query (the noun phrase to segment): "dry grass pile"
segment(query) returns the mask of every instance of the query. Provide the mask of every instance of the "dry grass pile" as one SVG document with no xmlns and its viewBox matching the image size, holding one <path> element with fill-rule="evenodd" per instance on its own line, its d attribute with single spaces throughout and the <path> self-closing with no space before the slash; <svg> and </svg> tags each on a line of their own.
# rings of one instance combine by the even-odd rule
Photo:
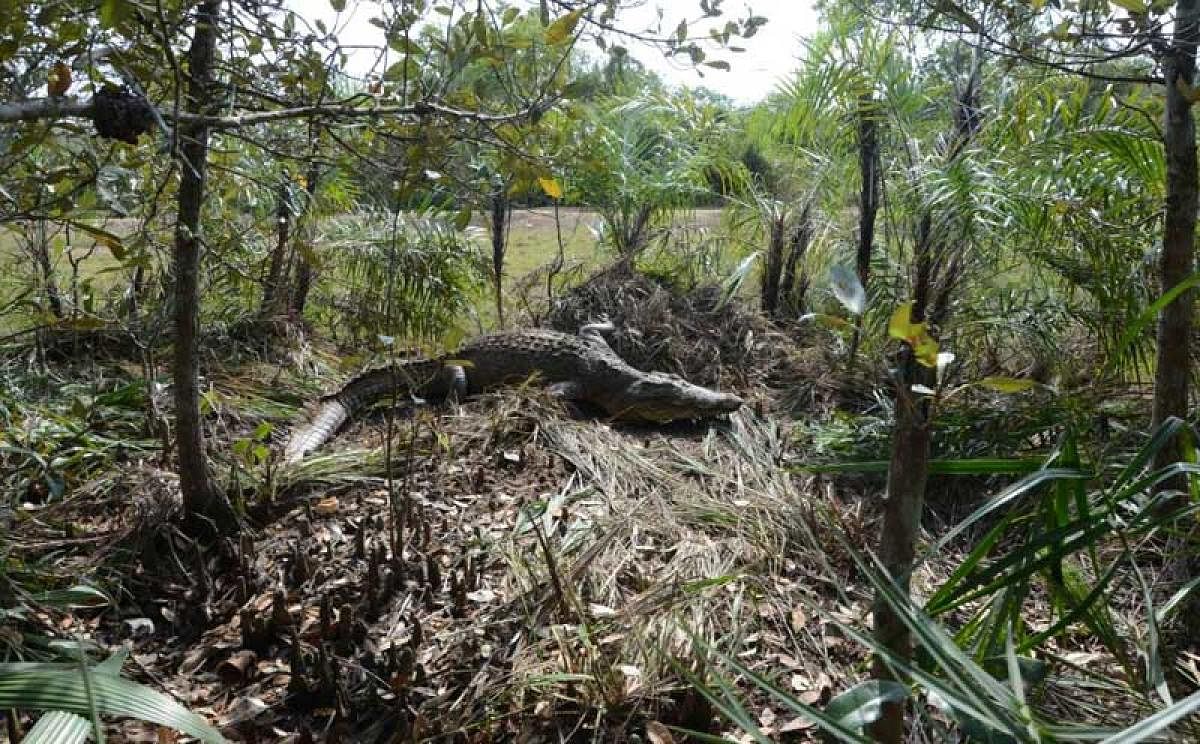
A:
<svg viewBox="0 0 1200 744">
<path fill-rule="evenodd" d="M 595 424 L 553 419 L 541 428 L 545 447 L 572 465 L 575 474 L 550 495 L 537 518 L 517 529 L 509 545 L 509 568 L 501 592 L 522 598 L 517 604 L 530 629 L 515 646 L 506 695 L 519 696 L 559 718 L 574 713 L 581 729 L 617 741 L 638 734 L 649 719 L 715 734 L 725 732 L 691 688 L 681 684 L 677 664 L 705 675 L 707 661 L 695 642 L 750 660 L 751 667 L 797 693 L 819 700 L 857 677 L 862 654 L 821 620 L 796 609 L 800 596 L 841 616 L 865 617 L 865 595 L 847 591 L 852 564 L 828 529 L 828 510 L 835 507 L 778 467 L 783 448 L 776 425 L 744 412 L 734 416 L 729 427 L 689 436 L 655 435 L 645 439 Z M 758 711 L 768 733 L 800 733 L 809 725 L 763 706 Z"/>
<path fill-rule="evenodd" d="M 796 343 L 756 313 L 745 310 L 737 301 L 724 302 L 720 287 L 704 286 L 686 294 L 676 293 L 620 262 L 598 273 L 557 299 L 546 319 L 550 326 L 571 334 L 584 324 L 606 316 L 617 326 L 609 342 L 622 357 L 638 368 L 676 373 L 698 384 L 746 390 L 765 385 L 772 386 L 796 378 L 795 370 L 790 367 Z"/>
</svg>

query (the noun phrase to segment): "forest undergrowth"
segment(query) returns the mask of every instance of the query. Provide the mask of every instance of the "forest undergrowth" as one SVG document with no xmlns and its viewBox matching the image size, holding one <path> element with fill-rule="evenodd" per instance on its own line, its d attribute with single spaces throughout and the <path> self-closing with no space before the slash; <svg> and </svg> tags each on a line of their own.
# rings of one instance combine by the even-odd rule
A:
<svg viewBox="0 0 1200 744">
<path fill-rule="evenodd" d="M 509 390 L 453 406 L 419 408 L 390 419 L 379 411 L 354 424 L 323 451 L 295 465 L 280 465 L 273 454 L 306 402 L 350 372 L 335 349 L 301 345 L 290 354 L 244 345 L 209 358 L 203 402 L 218 479 L 243 507 L 250 527 L 239 540 L 204 549 L 178 529 L 179 487 L 159 443 L 169 435 L 160 370 L 94 350 L 67 365 L 30 347 L 6 349 L 0 408 L 8 434 L 1 457 L 7 491 L 23 494 L 2 517 L 8 543 L 2 591 L 28 603 L 7 641 L 35 649 L 39 638 L 75 638 L 107 648 L 130 647 L 135 679 L 152 683 L 243 741 L 407 741 L 448 737 L 468 741 L 665 741 L 677 729 L 744 737 L 686 677 L 718 672 L 725 653 L 808 704 L 823 705 L 869 675 L 868 651 L 842 630 L 869 624 L 872 590 L 854 563 L 874 545 L 883 477 L 797 469 L 828 455 L 886 458 L 886 413 L 870 407 L 881 368 L 841 375 L 834 347 L 813 330 L 780 331 L 713 289 L 681 293 L 617 268 L 564 295 L 546 319 L 564 330 L 605 313 L 618 325 L 613 346 L 636 366 L 670 371 L 738 392 L 753 403 L 720 426 L 628 427 L 571 415 L 535 388 Z M 1054 639 L 1055 677 L 1042 688 L 1038 705 L 1053 716 L 1113 725 L 1135 720 L 1140 711 L 1102 681 L 1115 662 L 1083 627 Z M 995 418 L 946 416 L 943 453 L 1047 455 L 1067 418 L 1047 401 L 996 398 Z M 924 529 L 935 540 L 1013 476 L 934 479 Z M 740 677 L 737 685 L 762 732 L 780 741 L 819 740 L 813 723 Z M 934 594 L 990 525 L 985 521 L 925 558 L 913 582 L 918 597 Z M 1140 597 L 1113 593 L 1113 627 L 1135 627 Z M 159 730 L 145 723 L 117 722 L 110 729 L 120 741 L 158 741 Z M 935 741 L 951 723 L 928 702 L 916 728 Z M 1035 591 L 1023 617 L 1034 632 L 1054 615 L 1035 606 L 1054 599 Z M 1166 563 L 1152 558 L 1160 544 L 1139 545 L 1149 586 Z M 65 602 L 38 601 L 83 584 L 100 588 L 105 596 L 77 592 Z M 1114 415 L 1105 425 L 1110 442 L 1135 423 Z M 942 619 L 952 626 L 970 616 L 966 605 Z"/>
</svg>

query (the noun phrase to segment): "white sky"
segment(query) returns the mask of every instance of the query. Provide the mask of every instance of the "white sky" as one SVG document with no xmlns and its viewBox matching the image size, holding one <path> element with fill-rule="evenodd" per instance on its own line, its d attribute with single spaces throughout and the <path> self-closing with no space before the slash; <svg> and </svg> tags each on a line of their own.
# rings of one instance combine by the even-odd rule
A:
<svg viewBox="0 0 1200 744">
<path fill-rule="evenodd" d="M 731 45 L 743 47 L 746 51 L 739 53 L 719 52 L 716 48 L 706 50 L 711 57 L 727 60 L 733 68 L 727 72 L 702 66 L 703 80 L 692 68 L 683 66 L 666 58 L 655 48 L 630 46 L 631 53 L 669 82 L 686 85 L 703 85 L 744 104 L 761 100 L 797 67 L 797 58 L 801 52 L 800 39 L 816 32 L 818 17 L 811 0 L 760 0 L 751 4 L 735 0 L 725 0 L 723 17 L 715 19 L 703 19 L 694 27 L 705 34 L 713 24 L 721 28 L 728 19 L 745 18 L 747 4 L 756 14 L 770 19 L 749 39 L 730 40 Z M 698 0 L 663 0 L 657 4 L 664 9 L 663 30 L 668 33 L 683 19 L 693 19 L 699 16 Z M 622 18 L 627 28 L 637 29 L 656 20 L 656 2 L 648 2 L 645 6 L 627 11 Z"/>
<path fill-rule="evenodd" d="M 710 59 L 724 59 L 732 65 L 729 72 L 702 66 L 703 79 L 695 71 L 665 58 L 658 49 L 628 41 L 623 42 L 635 56 L 669 83 L 683 85 L 702 85 L 728 96 L 739 103 L 746 104 L 762 99 L 795 68 L 801 39 L 816 31 L 818 17 L 811 0 L 761 0 L 751 3 L 741 0 L 726 0 L 723 5 L 724 15 L 715 19 L 700 19 L 690 30 L 690 35 L 706 34 L 709 27 L 723 26 L 726 20 L 744 18 L 748 6 L 757 14 L 770 20 L 750 39 L 731 40 L 732 45 L 745 47 L 746 51 L 741 53 L 718 52 L 717 48 L 706 49 Z M 629 30 L 642 31 L 656 22 L 658 7 L 663 9 L 662 33 L 669 34 L 685 17 L 690 22 L 700 17 L 699 0 L 646 0 L 643 5 L 625 10 L 618 18 L 618 25 Z M 369 2 L 358 6 L 351 0 L 340 20 L 338 37 L 342 44 L 382 45 L 382 32 L 368 22 L 375 8 Z M 328 0 L 289 0 L 288 5 L 310 19 L 319 18 L 331 25 L 335 17 Z M 370 63 L 363 59 L 363 69 Z M 353 59 L 351 70 L 357 65 Z"/>
</svg>

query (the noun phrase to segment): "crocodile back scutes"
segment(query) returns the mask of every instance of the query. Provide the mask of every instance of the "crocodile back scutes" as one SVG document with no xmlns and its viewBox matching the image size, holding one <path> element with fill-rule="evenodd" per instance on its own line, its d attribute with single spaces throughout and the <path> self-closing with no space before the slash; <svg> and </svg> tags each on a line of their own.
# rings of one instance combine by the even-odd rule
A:
<svg viewBox="0 0 1200 744">
<path fill-rule="evenodd" d="M 447 357 L 467 360 L 471 366 L 466 370 L 470 392 L 477 392 L 525 380 L 536 373 L 542 381 L 550 383 L 571 381 L 588 386 L 626 383 L 639 373 L 619 357 L 602 341 L 541 329 L 482 335 Z"/>
</svg>

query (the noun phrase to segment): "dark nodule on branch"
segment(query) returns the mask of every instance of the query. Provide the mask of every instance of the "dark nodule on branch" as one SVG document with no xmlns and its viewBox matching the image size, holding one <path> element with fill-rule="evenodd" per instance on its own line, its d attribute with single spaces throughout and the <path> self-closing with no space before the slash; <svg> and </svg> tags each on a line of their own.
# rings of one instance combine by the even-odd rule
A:
<svg viewBox="0 0 1200 744">
<path fill-rule="evenodd" d="M 94 96 L 91 117 L 99 136 L 109 139 L 114 139 L 131 144 L 137 144 L 140 134 L 152 132 L 155 122 L 154 112 L 150 103 L 126 87 L 105 86 Z"/>
</svg>

